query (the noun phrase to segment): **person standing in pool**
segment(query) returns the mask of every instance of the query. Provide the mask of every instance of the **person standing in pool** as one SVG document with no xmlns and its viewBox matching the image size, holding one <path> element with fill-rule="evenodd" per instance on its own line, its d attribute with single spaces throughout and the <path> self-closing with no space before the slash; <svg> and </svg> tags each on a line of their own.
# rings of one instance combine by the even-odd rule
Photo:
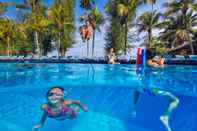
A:
<svg viewBox="0 0 197 131">
<path fill-rule="evenodd" d="M 152 95 L 158 97 L 158 96 L 166 98 L 169 102 L 169 104 L 167 108 L 164 112 L 160 117 L 160 120 L 163 124 L 166 127 L 167 131 L 172 131 L 170 125 L 169 126 L 169 121 L 171 117 L 172 113 L 177 107 L 179 103 L 179 99 L 174 95 L 170 92 L 161 90 L 162 89 L 156 88 L 146 88 L 148 84 L 147 82 L 151 81 L 146 79 L 148 78 L 152 78 L 149 76 L 145 76 L 148 75 L 146 74 L 151 75 L 151 71 L 149 72 L 147 72 L 145 68 L 141 67 L 138 67 L 136 72 L 139 80 L 142 81 L 143 85 L 143 87 L 139 89 L 136 90 L 133 96 L 134 111 L 133 111 L 132 115 L 135 116 L 136 114 L 136 107 L 141 93 L 145 93 L 149 95 Z"/>
<path fill-rule="evenodd" d="M 79 102 L 81 101 L 71 100 L 65 100 L 64 97 L 65 93 L 63 88 L 56 86 L 58 87 L 54 87 L 49 90 L 46 95 L 47 99 L 47 103 L 42 105 L 41 108 L 43 110 L 43 114 L 41 119 L 40 122 L 33 127 L 33 131 L 35 131 L 43 126 L 44 123 L 48 117 L 58 120 L 73 119 L 75 119 L 77 115 L 77 114 L 80 110 L 81 109 L 86 112 L 88 111 L 88 108 L 84 105 Z M 76 105 L 75 108 L 70 107 L 73 105 Z"/>
<path fill-rule="evenodd" d="M 109 51 L 109 53 L 107 55 L 107 60 L 108 64 L 118 64 L 120 63 L 116 62 L 117 59 L 115 53 L 114 52 L 114 48 L 110 48 Z"/>
</svg>

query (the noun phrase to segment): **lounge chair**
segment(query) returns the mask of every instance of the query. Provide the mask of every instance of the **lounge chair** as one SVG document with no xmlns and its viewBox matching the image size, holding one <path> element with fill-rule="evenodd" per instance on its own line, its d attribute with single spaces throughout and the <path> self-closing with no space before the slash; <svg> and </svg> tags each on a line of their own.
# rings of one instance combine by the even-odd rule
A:
<svg viewBox="0 0 197 131">
<path fill-rule="evenodd" d="M 189 60 L 193 60 L 197 61 L 197 55 L 189 55 Z"/>
<path fill-rule="evenodd" d="M 185 56 L 181 55 L 175 55 L 175 60 L 185 60 Z"/>
</svg>

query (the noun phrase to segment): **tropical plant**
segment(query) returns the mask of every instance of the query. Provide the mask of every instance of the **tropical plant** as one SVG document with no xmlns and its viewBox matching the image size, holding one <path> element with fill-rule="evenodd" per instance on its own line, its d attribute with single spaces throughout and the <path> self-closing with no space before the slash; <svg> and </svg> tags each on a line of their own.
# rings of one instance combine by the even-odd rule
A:
<svg viewBox="0 0 197 131">
<path fill-rule="evenodd" d="M 104 23 L 104 19 L 102 13 L 98 10 L 97 6 L 96 8 L 91 9 L 89 13 L 87 15 L 85 12 L 85 14 L 81 16 L 81 21 L 83 22 L 87 22 L 87 21 L 89 22 L 91 27 L 92 27 L 93 31 L 93 35 L 92 46 L 92 57 L 94 54 L 95 38 L 95 34 L 96 30 L 100 31 L 100 26 Z"/>
<path fill-rule="evenodd" d="M 168 8 L 167 9 L 165 13 L 167 15 L 176 15 L 177 13 L 181 13 L 182 15 L 182 19 L 180 19 L 182 24 L 182 28 L 184 29 L 179 30 L 179 33 L 177 34 L 182 34 L 182 37 L 184 33 L 184 36 L 188 36 L 187 42 L 188 41 L 190 43 L 191 53 L 194 54 L 194 50 L 191 40 L 191 33 L 185 30 L 191 30 L 191 26 L 189 27 L 187 15 L 188 15 L 189 12 L 191 15 L 191 11 L 190 13 L 191 9 L 192 11 L 196 11 L 197 9 L 197 2 L 194 0 L 183 0 L 175 1 L 175 0 L 171 2 L 167 2 L 163 5 Z M 188 33 L 190 34 L 185 34 Z M 190 29 L 187 29 L 189 28 L 190 28 Z"/>
<path fill-rule="evenodd" d="M 72 44 L 74 42 L 73 37 L 75 28 L 74 23 L 74 9 L 75 1 L 71 0 L 63 1 L 65 0 L 55 0 L 55 2 L 53 6 L 48 10 L 48 17 L 51 22 L 51 24 L 52 30 L 51 30 L 58 42 L 58 48 L 59 56 L 63 57 L 65 53 L 65 49 L 66 51 Z"/>
<path fill-rule="evenodd" d="M 117 4 L 121 1 L 113 0 L 109 0 L 106 5 L 105 8 L 105 10 L 107 14 L 107 18 L 109 22 L 108 26 L 107 27 L 106 35 L 105 39 L 106 43 L 105 45 L 106 55 L 107 53 L 110 48 L 114 48 L 115 53 L 122 52 L 124 49 L 124 28 L 122 24 L 120 24 L 120 20 L 118 15 L 117 12 Z"/>
<path fill-rule="evenodd" d="M 23 10 L 30 11 L 29 15 L 26 18 L 26 19 L 24 23 L 24 27 L 26 27 L 26 29 L 29 29 L 33 31 L 34 33 L 34 39 L 36 47 L 36 52 L 39 57 L 41 56 L 41 46 L 39 42 L 39 34 L 40 34 L 47 29 L 45 28 L 49 25 L 49 21 L 46 18 L 46 9 L 44 5 L 42 4 L 41 0 L 25 0 L 23 4 L 17 6 L 17 9 Z"/>
<path fill-rule="evenodd" d="M 16 34 L 16 33 L 14 29 L 16 28 L 13 27 L 15 27 L 13 22 L 7 18 L 5 18 L 1 20 L 0 33 L 1 31 L 0 35 L 1 39 L 5 42 L 7 47 L 7 51 L 5 52 L 7 52 L 7 56 L 10 56 L 12 54 L 11 45 L 13 39 Z"/>
<path fill-rule="evenodd" d="M 161 24 L 159 23 L 159 19 L 161 15 L 161 14 L 156 12 L 155 10 L 152 14 L 152 12 L 146 12 L 144 13 L 138 18 L 137 23 L 138 31 L 139 33 L 146 32 L 147 32 L 148 36 L 148 44 L 145 46 L 148 47 L 151 45 L 153 35 L 152 37 L 152 35 L 153 29 L 161 27 Z"/>
<path fill-rule="evenodd" d="M 107 12 L 111 12 L 110 8 L 111 9 L 112 9 L 112 12 L 115 11 L 116 15 L 112 14 L 115 16 L 117 15 L 119 18 L 120 22 L 124 27 L 125 31 L 124 31 L 125 33 L 124 38 L 125 36 L 124 41 L 125 39 L 124 45 L 124 47 L 125 45 L 124 50 L 125 55 L 127 51 L 127 43 L 128 27 L 128 23 L 131 21 L 133 21 L 136 15 L 136 9 L 139 8 L 137 7 L 143 3 L 143 1 L 141 0 L 122 0 L 114 1 L 112 0 L 110 3 L 113 5 L 107 4 L 109 5 L 106 5 L 110 7 L 107 7 L 106 6 Z M 115 7 L 115 10 L 113 9 L 111 7 Z"/>
<path fill-rule="evenodd" d="M 155 4 L 157 0 L 143 0 L 146 2 L 151 4 L 151 12 L 155 11 L 154 10 L 154 4 Z"/>
</svg>

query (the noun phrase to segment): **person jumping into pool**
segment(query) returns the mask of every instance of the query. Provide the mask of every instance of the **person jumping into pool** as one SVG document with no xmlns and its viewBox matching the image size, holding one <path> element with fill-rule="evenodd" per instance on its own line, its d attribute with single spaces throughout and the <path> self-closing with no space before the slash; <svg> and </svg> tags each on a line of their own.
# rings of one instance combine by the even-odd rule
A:
<svg viewBox="0 0 197 131">
<path fill-rule="evenodd" d="M 146 54 L 147 64 L 151 66 L 158 67 L 159 66 L 163 66 L 165 61 L 165 59 L 163 58 L 156 58 L 155 55 L 156 57 L 155 53 L 155 49 L 151 48 L 149 48 L 148 50 L 147 48 Z"/>
<path fill-rule="evenodd" d="M 64 90 L 62 87 L 56 86 L 57 87 L 52 87 L 47 93 L 46 95 L 47 99 L 47 103 L 42 105 L 41 108 L 43 110 L 43 114 L 41 119 L 40 122 L 33 127 L 33 131 L 35 131 L 43 126 L 44 123 L 48 117 L 53 118 L 57 120 L 74 119 L 76 118 L 77 114 L 80 110 L 81 109 L 86 112 L 88 111 L 88 108 L 84 105 L 79 102 L 81 101 L 71 100 L 65 100 L 64 98 L 64 94 L 65 96 Z M 75 105 L 75 108 L 74 108 L 70 106 Z"/>
<path fill-rule="evenodd" d="M 143 82 L 143 87 L 139 89 L 136 90 L 133 97 L 134 111 L 133 111 L 136 116 L 136 111 L 137 110 L 135 110 L 141 93 L 145 93 L 149 95 L 155 96 L 159 97 L 158 96 L 166 98 L 169 102 L 169 104 L 167 108 L 164 112 L 160 117 L 160 120 L 166 128 L 167 130 L 168 131 L 172 131 L 169 124 L 169 121 L 171 117 L 172 113 L 177 107 L 179 103 L 179 99 L 174 95 L 171 93 L 167 91 L 164 91 L 158 88 L 146 88 L 146 84 L 147 85 L 149 84 L 145 82 L 148 80 L 144 80 L 148 77 L 145 77 L 145 75 L 146 73 L 150 74 L 150 72 L 142 73 L 144 72 L 141 70 L 146 70 L 142 68 L 138 68 L 137 71 L 138 79 Z"/>
</svg>

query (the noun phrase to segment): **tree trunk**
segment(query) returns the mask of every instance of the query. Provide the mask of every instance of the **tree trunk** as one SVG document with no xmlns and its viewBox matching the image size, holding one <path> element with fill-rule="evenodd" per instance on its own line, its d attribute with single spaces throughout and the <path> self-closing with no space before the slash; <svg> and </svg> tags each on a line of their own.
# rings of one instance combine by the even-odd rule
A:
<svg viewBox="0 0 197 131">
<path fill-rule="evenodd" d="M 35 39 L 36 47 L 36 54 L 40 57 L 41 56 L 40 51 L 40 47 L 38 39 L 38 32 L 36 30 L 34 33 L 35 37 L 34 35 Z"/>
<path fill-rule="evenodd" d="M 60 54 L 61 42 L 61 33 L 59 31 L 58 38 L 58 51 L 57 49 L 58 53 L 58 60 L 60 58 Z"/>
<path fill-rule="evenodd" d="M 192 55 L 194 55 L 195 54 L 193 45 L 194 44 L 190 43 L 190 47 Z"/>
<path fill-rule="evenodd" d="M 10 39 L 7 35 L 7 56 L 10 56 Z"/>
<path fill-rule="evenodd" d="M 152 38 L 152 30 L 150 28 L 148 31 L 148 43 L 146 48 L 149 48 L 151 44 Z"/>
<path fill-rule="evenodd" d="M 194 55 L 195 54 L 193 44 L 191 39 L 189 35 L 189 43 L 191 51 L 191 54 Z"/>
<path fill-rule="evenodd" d="M 151 11 L 152 9 L 152 13 L 153 15 L 154 7 L 154 3 L 152 3 L 152 5 L 151 9 L 152 7 Z"/>
<path fill-rule="evenodd" d="M 87 41 L 87 58 L 89 55 L 89 41 Z"/>
<path fill-rule="evenodd" d="M 127 50 L 127 38 L 128 26 L 127 20 L 126 19 L 125 28 L 125 46 L 124 53 L 126 56 Z"/>
<path fill-rule="evenodd" d="M 65 49 L 64 48 L 60 48 L 61 57 L 64 57 L 65 55 Z"/>
<path fill-rule="evenodd" d="M 92 47 L 92 58 L 94 54 L 94 50 L 95 38 L 95 29 L 93 29 L 93 34 Z"/>
</svg>

